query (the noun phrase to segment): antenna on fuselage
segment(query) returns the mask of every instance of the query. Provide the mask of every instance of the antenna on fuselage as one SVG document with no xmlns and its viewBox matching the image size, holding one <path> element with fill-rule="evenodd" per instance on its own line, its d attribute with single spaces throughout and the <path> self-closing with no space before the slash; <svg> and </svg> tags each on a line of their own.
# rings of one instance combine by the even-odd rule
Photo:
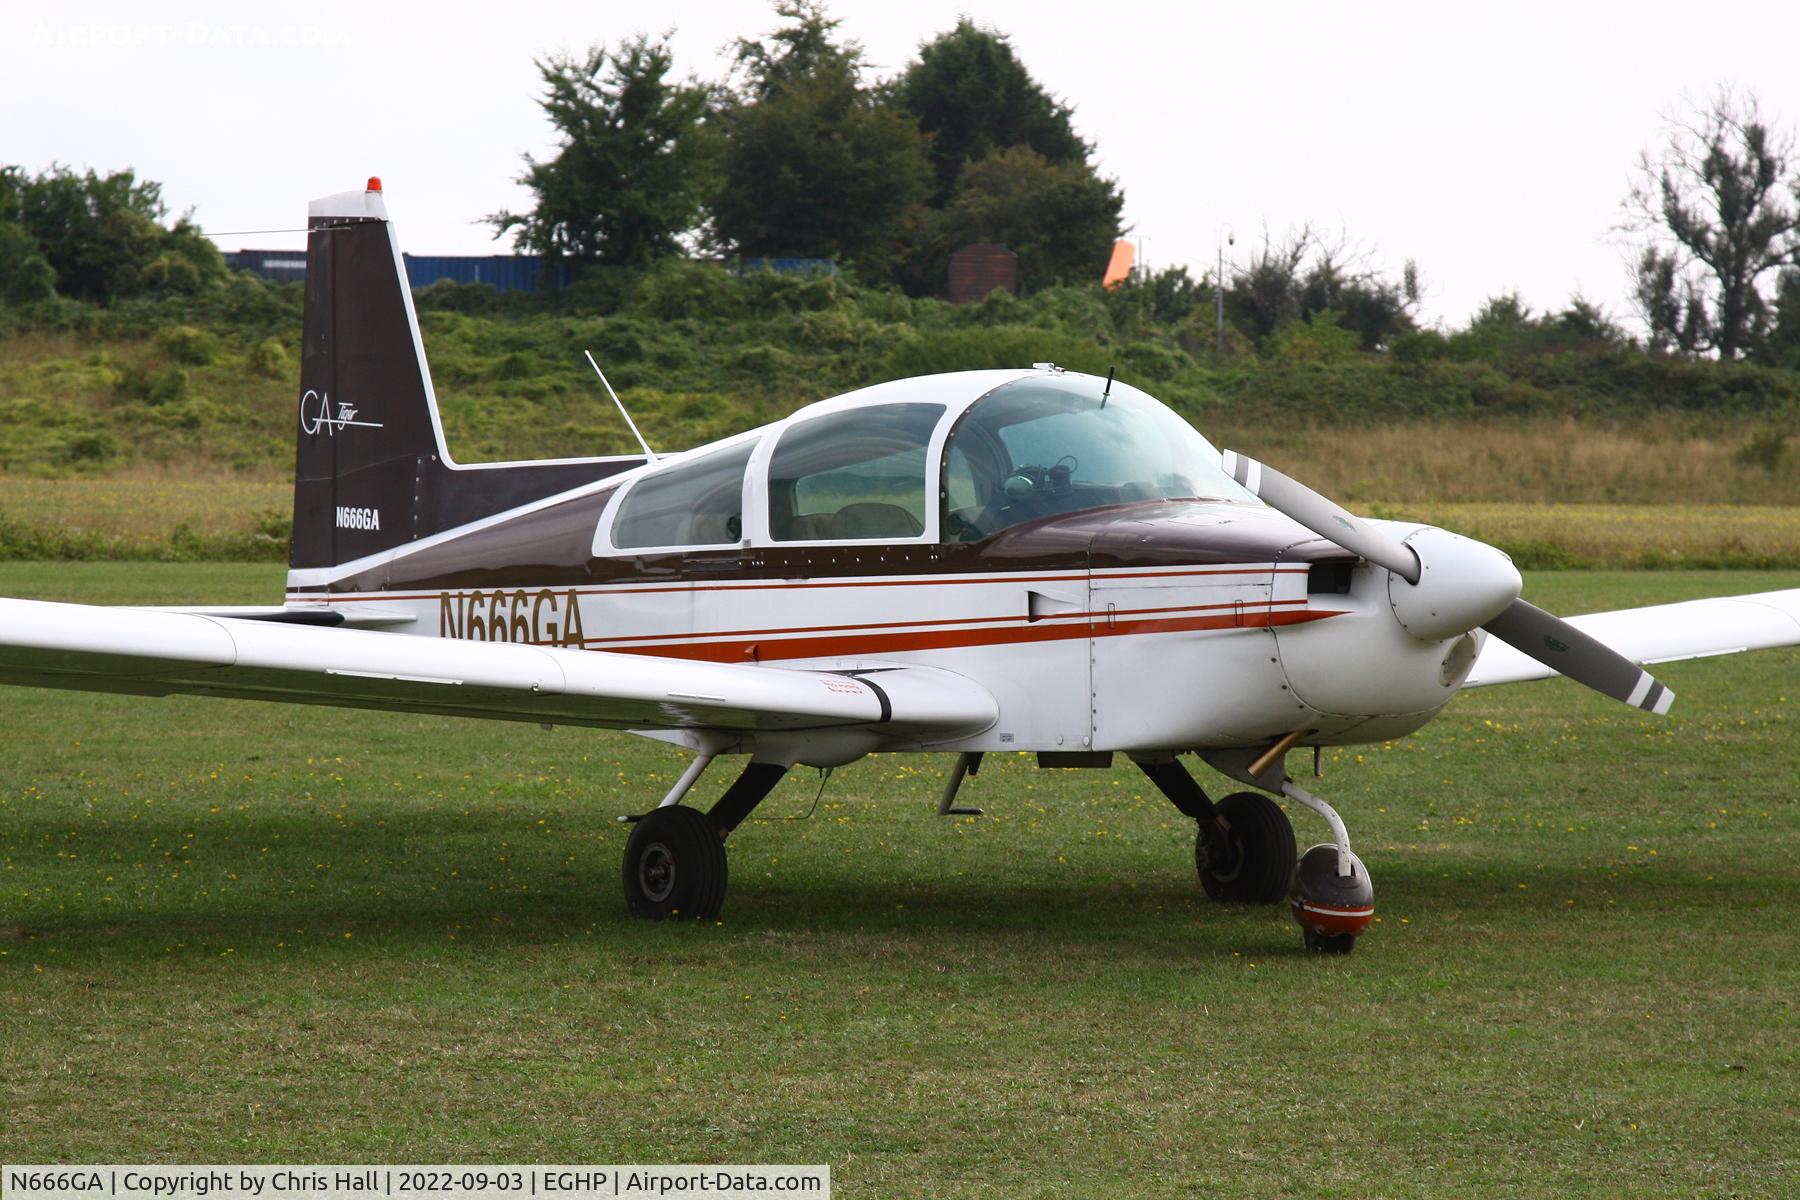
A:
<svg viewBox="0 0 1800 1200">
<path fill-rule="evenodd" d="M 657 456 L 648 444 L 590 351 L 584 350 L 584 355 L 593 368 L 626 422 L 632 433 L 643 449 L 647 459 L 652 462 L 657 461 Z"/>
<path fill-rule="evenodd" d="M 1100 408 L 1103 411 L 1110 393 L 1116 372 L 1116 364 L 1110 368 L 1102 398 Z"/>
</svg>

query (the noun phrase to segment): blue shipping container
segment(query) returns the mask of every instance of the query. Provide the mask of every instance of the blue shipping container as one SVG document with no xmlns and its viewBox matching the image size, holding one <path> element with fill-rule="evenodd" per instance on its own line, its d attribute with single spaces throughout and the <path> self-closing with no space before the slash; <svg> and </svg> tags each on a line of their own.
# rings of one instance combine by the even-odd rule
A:
<svg viewBox="0 0 1800 1200">
<path fill-rule="evenodd" d="M 538 256 L 515 255 L 471 256 L 435 256 L 402 254 L 412 288 L 422 288 L 441 279 L 449 279 L 461 284 L 488 284 L 502 291 L 517 290 L 536 291 L 544 277 L 542 260 Z M 550 286 L 561 287 L 565 281 L 565 271 L 560 266 L 549 279 Z"/>
<path fill-rule="evenodd" d="M 418 289 L 444 278 L 463 284 L 487 284 L 501 291 L 517 290 L 536 291 L 544 277 L 542 260 L 535 256 L 518 255 L 468 256 L 430 256 L 403 254 L 410 286 Z M 242 250 L 225 254 L 228 265 L 237 269 L 248 270 L 274 282 L 303 282 L 305 277 L 306 251 L 297 250 Z M 567 270 L 560 265 L 550 277 L 550 286 L 561 287 L 566 282 Z"/>
</svg>

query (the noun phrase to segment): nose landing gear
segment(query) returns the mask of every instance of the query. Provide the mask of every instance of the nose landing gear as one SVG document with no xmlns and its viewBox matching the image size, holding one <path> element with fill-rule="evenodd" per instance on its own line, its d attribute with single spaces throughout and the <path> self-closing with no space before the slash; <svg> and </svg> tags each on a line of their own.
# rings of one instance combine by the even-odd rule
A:
<svg viewBox="0 0 1800 1200">
<path fill-rule="evenodd" d="M 1259 793 L 1237 793 L 1213 804 L 1173 754 L 1133 756 L 1141 770 L 1180 811 L 1198 821 L 1196 860 L 1204 890 L 1213 900 L 1275 904 L 1285 894 L 1309 950 L 1326 954 L 1348 954 L 1373 921 L 1373 890 L 1366 867 L 1351 850 L 1344 822 L 1330 805 L 1292 781 L 1281 761 L 1305 731 L 1289 734 L 1265 748 L 1203 752 L 1205 760 L 1226 775 L 1288 797 L 1317 811 L 1332 829 L 1333 841 L 1310 848 L 1296 863 L 1292 828 L 1284 812 Z"/>
<path fill-rule="evenodd" d="M 1348 954 L 1373 920 L 1374 893 L 1365 865 L 1349 848 L 1347 830 L 1333 807 L 1289 780 L 1282 781 L 1281 792 L 1321 813 L 1331 827 L 1335 841 L 1312 846 L 1300 859 L 1293 880 L 1289 906 L 1302 929 L 1306 948 L 1315 952 L 1338 955 Z"/>
</svg>

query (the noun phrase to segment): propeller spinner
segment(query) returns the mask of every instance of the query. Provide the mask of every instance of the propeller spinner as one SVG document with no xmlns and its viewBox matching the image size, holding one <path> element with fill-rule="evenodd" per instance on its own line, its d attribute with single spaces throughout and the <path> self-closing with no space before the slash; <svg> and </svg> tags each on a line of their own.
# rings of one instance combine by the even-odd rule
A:
<svg viewBox="0 0 1800 1200">
<path fill-rule="evenodd" d="M 1427 639 L 1452 636 L 1478 627 L 1561 674 L 1622 702 L 1659 715 L 1668 713 L 1675 694 L 1642 668 L 1573 625 L 1519 598 L 1519 576 L 1504 555 L 1481 543 L 1432 529 L 1401 542 L 1296 480 L 1243 455 L 1226 450 L 1222 462 L 1227 473 L 1270 506 L 1321 537 L 1389 571 L 1396 578 L 1389 591 L 1398 617 L 1410 632 Z M 1494 559 L 1506 562 L 1504 571 L 1495 567 Z M 1420 614 L 1408 621 L 1407 612 Z"/>
</svg>

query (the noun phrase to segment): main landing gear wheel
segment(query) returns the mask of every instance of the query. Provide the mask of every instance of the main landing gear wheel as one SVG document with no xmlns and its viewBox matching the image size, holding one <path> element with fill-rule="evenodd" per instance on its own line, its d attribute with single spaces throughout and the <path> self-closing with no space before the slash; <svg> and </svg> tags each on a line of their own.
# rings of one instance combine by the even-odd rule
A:
<svg viewBox="0 0 1800 1200">
<path fill-rule="evenodd" d="M 722 837 L 707 815 L 693 808 L 674 805 L 654 809 L 635 823 L 625 850 L 622 875 L 627 904 L 636 916 L 653 919 L 714 919 L 721 911 L 727 888 L 727 859 Z"/>
<path fill-rule="evenodd" d="M 1215 901 L 1263 904 L 1275 904 L 1288 895 L 1295 871 L 1296 851 L 1293 829 L 1286 814 L 1272 799 L 1259 793 L 1241 792 L 1224 797 L 1215 807 L 1231 828 L 1229 837 L 1223 839 L 1216 828 L 1203 823 L 1196 841 L 1196 864 L 1205 893 Z"/>
</svg>

